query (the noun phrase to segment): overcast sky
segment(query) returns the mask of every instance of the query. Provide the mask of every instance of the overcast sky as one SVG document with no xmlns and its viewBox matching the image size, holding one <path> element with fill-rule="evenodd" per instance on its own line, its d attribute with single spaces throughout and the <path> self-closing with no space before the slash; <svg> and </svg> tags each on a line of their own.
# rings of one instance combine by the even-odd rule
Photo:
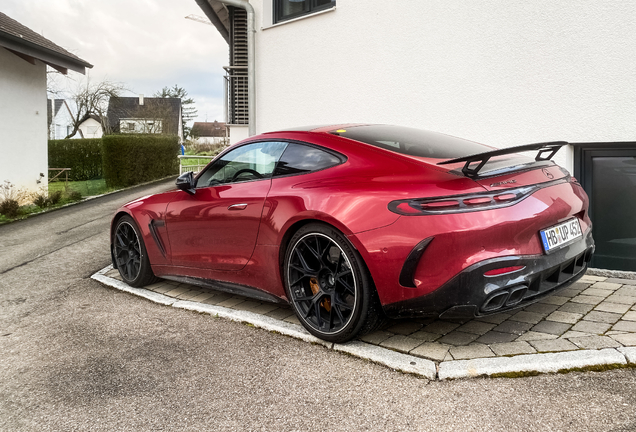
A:
<svg viewBox="0 0 636 432">
<path fill-rule="evenodd" d="M 87 73 L 91 81 L 107 80 L 121 83 L 134 92 L 126 95 L 143 94 L 148 97 L 166 86 L 178 85 L 184 88 L 195 101 L 198 114 L 196 121 L 223 121 L 223 66 L 228 64 L 228 46 L 215 27 L 186 19 L 187 14 L 204 15 L 194 0 L 0 0 L 0 11 L 95 66 Z M 85 78 L 80 74 L 70 71 L 67 77 L 76 81 Z M 71 82 L 65 85 L 63 79 L 61 85 L 71 89 L 75 83 Z"/>
</svg>

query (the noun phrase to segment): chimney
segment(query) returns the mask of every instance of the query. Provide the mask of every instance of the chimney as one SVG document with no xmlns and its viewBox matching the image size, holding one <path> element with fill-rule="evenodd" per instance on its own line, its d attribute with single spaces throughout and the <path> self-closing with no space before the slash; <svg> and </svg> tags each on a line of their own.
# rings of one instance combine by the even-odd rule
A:
<svg viewBox="0 0 636 432">
<path fill-rule="evenodd" d="M 139 105 L 144 105 L 144 96 L 143 94 L 139 94 Z"/>
</svg>

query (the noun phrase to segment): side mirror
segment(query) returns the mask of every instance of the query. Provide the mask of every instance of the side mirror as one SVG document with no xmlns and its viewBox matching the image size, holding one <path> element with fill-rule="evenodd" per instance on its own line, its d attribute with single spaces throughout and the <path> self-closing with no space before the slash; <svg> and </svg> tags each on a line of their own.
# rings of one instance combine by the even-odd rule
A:
<svg viewBox="0 0 636 432">
<path fill-rule="evenodd" d="M 194 182 L 193 172 L 188 172 L 181 175 L 177 178 L 176 183 L 177 188 L 186 192 L 192 195 L 196 194 L 195 193 Z"/>
</svg>

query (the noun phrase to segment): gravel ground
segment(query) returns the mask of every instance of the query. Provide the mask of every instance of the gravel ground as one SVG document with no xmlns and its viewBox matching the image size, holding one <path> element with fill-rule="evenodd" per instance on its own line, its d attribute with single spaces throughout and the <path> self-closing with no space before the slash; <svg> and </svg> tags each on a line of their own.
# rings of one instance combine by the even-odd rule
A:
<svg viewBox="0 0 636 432">
<path fill-rule="evenodd" d="M 518 378 L 481 379 L 431 382 L 287 337 L 205 315 L 162 306 L 105 287 L 88 278 L 108 263 L 108 222 L 116 206 L 153 188 L 148 187 L 103 198 L 21 222 L 0 227 L 0 431 L 17 431 L 264 430 L 451 430 L 528 431 L 532 430 L 621 431 L 636 430 L 636 371 L 631 369 Z"/>
</svg>

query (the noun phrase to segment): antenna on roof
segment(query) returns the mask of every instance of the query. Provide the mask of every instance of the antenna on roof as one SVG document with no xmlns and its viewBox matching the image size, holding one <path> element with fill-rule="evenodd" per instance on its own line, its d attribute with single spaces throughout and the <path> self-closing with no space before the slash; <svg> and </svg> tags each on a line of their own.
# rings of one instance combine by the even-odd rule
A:
<svg viewBox="0 0 636 432">
<path fill-rule="evenodd" d="M 187 16 L 184 18 L 188 19 L 205 24 L 209 25 L 213 25 L 212 24 L 208 19 L 194 14 L 191 14 Z"/>
</svg>

